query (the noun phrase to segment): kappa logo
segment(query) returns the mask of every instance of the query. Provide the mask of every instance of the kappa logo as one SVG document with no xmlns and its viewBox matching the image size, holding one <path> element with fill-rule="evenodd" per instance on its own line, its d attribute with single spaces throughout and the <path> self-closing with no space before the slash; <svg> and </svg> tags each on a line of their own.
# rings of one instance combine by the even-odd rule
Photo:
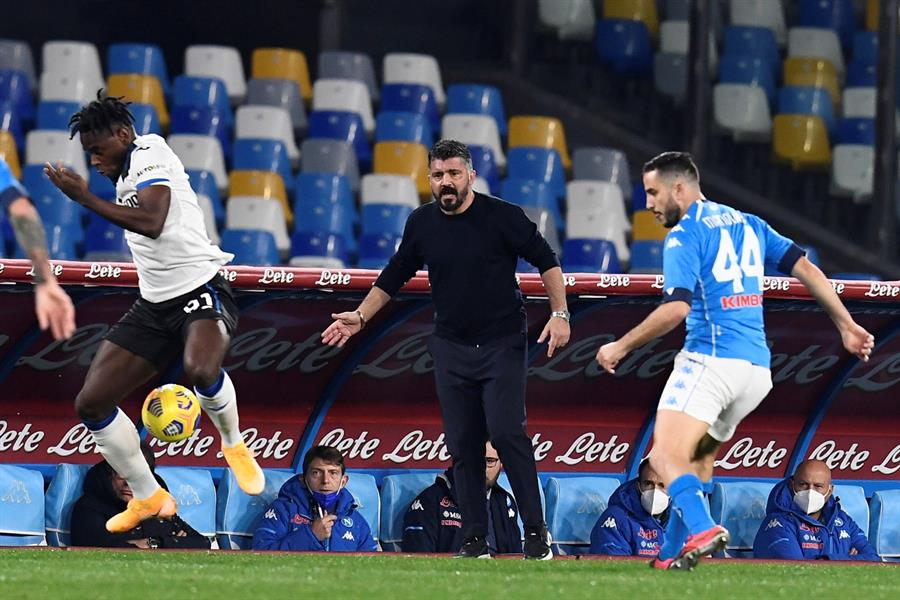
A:
<svg viewBox="0 0 900 600">
<path fill-rule="evenodd" d="M 839 539 L 850 539 L 850 535 L 847 531 L 842 529 L 839 535 Z"/>
<path fill-rule="evenodd" d="M 766 526 L 766 530 L 768 530 L 777 527 L 782 527 L 782 525 L 778 520 L 777 518 L 772 518 Z"/>
<path fill-rule="evenodd" d="M 277 518 L 276 513 L 274 509 L 270 509 L 265 513 L 264 518 L 267 519 L 275 519 Z"/>
<path fill-rule="evenodd" d="M 418 500 L 418 499 L 414 501 L 410 507 L 411 512 L 412 511 L 423 511 L 424 509 L 422 504 L 420 500 Z"/>
<path fill-rule="evenodd" d="M 614 518 L 612 517 L 608 517 L 606 521 L 605 520 L 602 526 L 604 528 L 609 528 L 613 529 L 617 528 L 616 522 Z"/>
<path fill-rule="evenodd" d="M 344 539 L 350 541 L 355 541 L 355 539 L 351 531 L 347 531 L 343 534 L 342 539 Z"/>
<path fill-rule="evenodd" d="M 177 506 L 184 507 L 184 506 L 201 505 L 203 502 L 199 494 L 194 487 L 188 484 L 182 484 L 174 495 L 176 499 Z"/>
<path fill-rule="evenodd" d="M 681 232 L 686 231 L 680 225 L 676 225 L 669 231 L 674 232 Z"/>
<path fill-rule="evenodd" d="M 4 502 L 16 504 L 32 504 L 32 499 L 24 481 L 20 480 L 14 480 L 6 491 L 0 498 L 0 502 Z"/>
<path fill-rule="evenodd" d="M 672 248 L 681 247 L 682 243 L 676 238 L 673 237 L 669 239 L 669 240 L 666 244 L 666 249 Z"/>
</svg>

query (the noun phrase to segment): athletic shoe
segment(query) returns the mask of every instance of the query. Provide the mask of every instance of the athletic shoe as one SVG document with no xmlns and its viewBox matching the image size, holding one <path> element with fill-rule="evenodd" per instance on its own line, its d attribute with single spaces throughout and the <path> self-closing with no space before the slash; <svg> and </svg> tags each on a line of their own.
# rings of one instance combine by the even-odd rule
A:
<svg viewBox="0 0 900 600">
<path fill-rule="evenodd" d="M 109 532 L 116 533 L 128 532 L 135 528 L 143 521 L 155 517 L 164 519 L 171 518 L 177 512 L 177 505 L 175 500 L 164 488 L 160 488 L 147 499 L 133 499 L 128 502 L 126 510 L 110 518 L 106 523 L 106 528 Z"/>
<path fill-rule="evenodd" d="M 222 446 L 222 452 L 241 489 L 249 495 L 259 495 L 265 487 L 265 478 L 261 469 L 243 441 L 231 448 Z"/>
<path fill-rule="evenodd" d="M 553 558 L 553 554 L 550 546 L 551 542 L 551 537 L 545 525 L 539 528 L 530 529 L 525 533 L 524 550 L 524 558 L 527 560 L 549 560 Z"/>
<path fill-rule="evenodd" d="M 489 559 L 491 558 L 485 536 L 475 536 L 470 538 L 466 539 L 456 557 L 457 558 L 466 558 Z"/>
<path fill-rule="evenodd" d="M 703 556 L 708 556 L 715 552 L 723 550 L 730 538 L 729 532 L 722 525 L 716 525 L 711 528 L 698 534 L 689 536 L 686 541 L 676 560 L 680 560 L 684 564 L 681 568 L 693 569 Z"/>
<path fill-rule="evenodd" d="M 683 559 L 676 557 L 665 559 L 660 559 L 657 557 L 650 561 L 649 565 L 652 569 L 663 570 L 693 570 Z"/>
</svg>

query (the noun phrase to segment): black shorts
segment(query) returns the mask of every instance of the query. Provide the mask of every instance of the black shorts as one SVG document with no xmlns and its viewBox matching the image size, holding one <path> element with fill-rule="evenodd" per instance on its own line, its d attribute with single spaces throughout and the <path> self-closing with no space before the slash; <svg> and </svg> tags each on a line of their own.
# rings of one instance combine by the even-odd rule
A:
<svg viewBox="0 0 900 600">
<path fill-rule="evenodd" d="M 105 339 L 149 361 L 162 371 L 182 352 L 188 325 L 196 320 L 211 319 L 221 321 L 230 336 L 236 330 L 239 312 L 231 287 L 221 275 L 217 274 L 207 283 L 192 291 L 170 300 L 155 303 L 139 298 L 128 311 L 108 332 Z"/>
</svg>

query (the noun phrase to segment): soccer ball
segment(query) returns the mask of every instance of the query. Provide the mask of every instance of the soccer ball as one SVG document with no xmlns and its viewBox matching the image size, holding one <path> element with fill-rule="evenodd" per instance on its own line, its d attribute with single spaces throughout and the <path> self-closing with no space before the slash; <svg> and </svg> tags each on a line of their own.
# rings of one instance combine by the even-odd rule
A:
<svg viewBox="0 0 900 600">
<path fill-rule="evenodd" d="M 145 399 L 142 409 L 142 420 L 147 430 L 155 437 L 162 441 L 169 442 L 176 442 L 188 438 L 199 425 L 201 414 L 200 404 L 193 392 L 183 386 L 176 384 L 166 384 L 151 391 Z"/>
</svg>

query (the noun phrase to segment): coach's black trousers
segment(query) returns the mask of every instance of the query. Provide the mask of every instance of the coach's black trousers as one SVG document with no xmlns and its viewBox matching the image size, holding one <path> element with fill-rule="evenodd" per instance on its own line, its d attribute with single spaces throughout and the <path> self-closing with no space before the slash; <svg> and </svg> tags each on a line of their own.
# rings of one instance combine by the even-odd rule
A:
<svg viewBox="0 0 900 600">
<path fill-rule="evenodd" d="M 543 523 L 538 481 L 531 439 L 527 436 L 525 398 L 527 359 L 527 343 L 524 334 L 515 334 L 477 346 L 460 344 L 431 335 L 428 345 L 434 361 L 436 386 L 442 414 L 446 443 L 453 460 L 455 495 L 462 513 L 464 538 L 487 535 L 487 524 L 485 474 L 485 444 L 489 439 L 497 451 L 508 477 L 525 527 L 541 527 Z"/>
</svg>

